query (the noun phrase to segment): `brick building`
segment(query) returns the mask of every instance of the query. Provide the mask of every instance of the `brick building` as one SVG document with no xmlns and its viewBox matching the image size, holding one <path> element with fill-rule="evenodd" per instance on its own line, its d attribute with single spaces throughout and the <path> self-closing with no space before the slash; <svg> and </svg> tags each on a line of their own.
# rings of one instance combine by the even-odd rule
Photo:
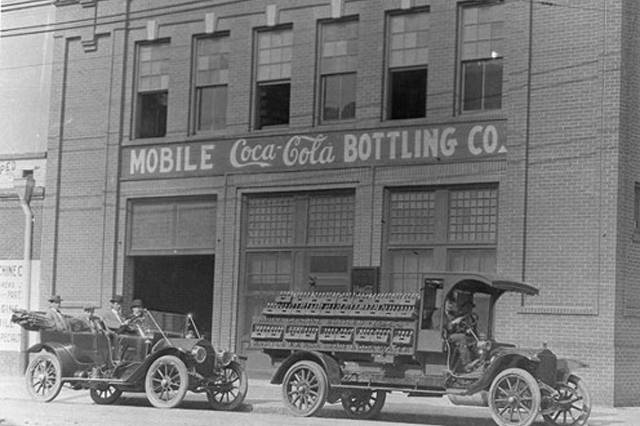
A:
<svg viewBox="0 0 640 426">
<path fill-rule="evenodd" d="M 40 255 L 46 163 L 46 152 L 49 121 L 49 101 L 53 36 L 47 25 L 55 19 L 55 9 L 50 1 L 3 0 L 0 5 L 0 100 L 0 194 L 0 375 L 19 370 L 20 330 L 8 321 L 12 307 L 25 305 L 25 297 L 30 297 L 33 308 L 38 306 Z M 22 209 L 18 194 L 25 195 L 24 180 L 30 176 L 34 179 L 35 185 L 27 211 Z M 25 293 L 26 281 L 30 282 L 30 294 Z M 32 218 L 32 225 L 29 233 L 27 224 Z M 25 241 L 25 234 L 29 234 L 29 240 Z M 35 25 L 40 30 L 32 30 Z M 28 267 L 31 274 L 26 273 Z"/>
<path fill-rule="evenodd" d="M 41 303 L 51 291 L 63 295 L 65 309 L 77 309 L 87 303 L 105 304 L 113 293 L 144 299 L 151 308 L 193 312 L 217 345 L 246 351 L 248 323 L 266 300 L 283 289 L 350 291 L 352 268 L 379 267 L 379 291 L 415 291 L 427 270 L 478 270 L 524 280 L 541 289 L 538 298 L 505 297 L 498 307 L 497 338 L 536 348 L 545 342 L 558 354 L 584 360 L 591 366 L 582 372 L 599 404 L 637 404 L 640 394 L 636 337 L 640 334 L 640 210 L 640 150 L 633 142 L 640 134 L 637 98 L 640 6 L 633 0 L 475 1 L 425 0 L 171 1 L 59 0 L 56 8 L 44 226 L 41 245 Z M 263 359 L 249 352 L 250 368 L 258 370 Z"/>
</svg>

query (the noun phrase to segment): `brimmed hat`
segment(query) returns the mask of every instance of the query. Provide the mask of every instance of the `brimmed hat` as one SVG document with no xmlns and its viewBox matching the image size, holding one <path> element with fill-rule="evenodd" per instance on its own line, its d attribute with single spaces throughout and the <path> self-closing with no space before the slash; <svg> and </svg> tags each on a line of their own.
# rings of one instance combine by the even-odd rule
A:
<svg viewBox="0 0 640 426">
<path fill-rule="evenodd" d="M 61 295 L 52 295 L 48 300 L 49 302 L 54 303 L 61 303 L 62 299 L 60 296 Z"/>
<path fill-rule="evenodd" d="M 122 304 L 124 300 L 123 296 L 121 295 L 114 295 L 110 300 L 111 303 L 117 303 Z"/>
<path fill-rule="evenodd" d="M 143 307 L 143 304 L 141 299 L 134 299 L 131 304 L 131 307 Z"/>
</svg>

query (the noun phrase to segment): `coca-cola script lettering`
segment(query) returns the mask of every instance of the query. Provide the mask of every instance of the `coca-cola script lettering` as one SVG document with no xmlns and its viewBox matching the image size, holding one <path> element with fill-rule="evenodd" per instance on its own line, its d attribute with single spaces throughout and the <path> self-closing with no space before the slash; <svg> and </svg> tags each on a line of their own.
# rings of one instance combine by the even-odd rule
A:
<svg viewBox="0 0 640 426">
<path fill-rule="evenodd" d="M 301 136 L 294 136 L 289 139 L 285 146 L 283 156 L 283 161 L 286 166 L 325 165 L 335 162 L 335 156 L 333 146 L 325 144 L 327 137 L 323 135 L 319 135 L 315 137 Z"/>
</svg>

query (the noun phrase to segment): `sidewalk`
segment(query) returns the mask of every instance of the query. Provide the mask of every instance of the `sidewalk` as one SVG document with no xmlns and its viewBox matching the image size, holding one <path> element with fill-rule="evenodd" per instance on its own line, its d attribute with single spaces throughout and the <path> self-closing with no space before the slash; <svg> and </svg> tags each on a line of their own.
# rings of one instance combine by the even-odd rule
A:
<svg viewBox="0 0 640 426">
<path fill-rule="evenodd" d="M 443 419 L 451 419 L 438 424 L 467 424 L 464 420 L 460 422 L 453 420 L 457 418 L 482 419 L 482 423 L 491 424 L 489 411 L 482 407 L 473 407 L 453 406 L 446 397 L 438 398 L 414 398 L 408 397 L 401 393 L 393 393 L 388 395 L 386 404 L 382 414 L 383 420 L 389 420 L 393 421 L 396 417 L 404 423 L 424 424 L 423 419 L 428 416 Z M 270 385 L 267 380 L 254 379 L 249 382 L 249 390 L 246 402 L 252 406 L 251 411 L 255 413 L 288 415 L 282 404 L 280 386 Z M 589 425 L 594 426 L 640 426 L 640 407 L 630 407 L 614 408 L 595 406 L 592 410 Z M 25 389 L 24 379 L 19 376 L 0 376 L 0 401 L 16 400 L 21 401 L 31 401 Z M 89 406 L 93 404 L 87 391 L 74 391 L 64 388 L 64 395 L 73 395 L 73 402 Z M 324 417 L 333 417 L 341 414 L 341 405 L 326 405 Z M 201 395 L 188 394 L 188 400 L 195 400 L 202 399 Z M 143 393 L 132 398 L 144 398 Z"/>
</svg>

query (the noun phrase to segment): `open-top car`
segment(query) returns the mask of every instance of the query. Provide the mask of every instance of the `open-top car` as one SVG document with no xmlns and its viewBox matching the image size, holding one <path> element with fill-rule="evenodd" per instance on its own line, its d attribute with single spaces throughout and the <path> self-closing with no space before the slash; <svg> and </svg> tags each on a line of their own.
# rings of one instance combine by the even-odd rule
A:
<svg viewBox="0 0 640 426">
<path fill-rule="evenodd" d="M 347 415 L 353 418 L 371 418 L 381 411 L 388 391 L 401 391 L 413 396 L 448 396 L 454 404 L 488 406 L 495 422 L 501 426 L 530 426 L 540 414 L 549 425 L 585 425 L 591 410 L 590 396 L 582 380 L 572 373 L 572 368 L 585 365 L 579 362 L 559 358 L 543 344 L 540 349 L 525 349 L 496 341 L 493 336 L 494 309 L 499 297 L 508 292 L 535 296 L 539 290 L 524 283 L 475 274 L 445 273 L 426 274 L 420 293 L 345 294 L 341 293 L 283 293 L 265 307 L 260 318 L 255 319 L 252 325 L 252 346 L 263 350 L 279 366 L 270 383 L 281 384 L 285 406 L 296 416 L 312 416 L 326 403 L 341 401 Z"/>
<path fill-rule="evenodd" d="M 234 353 L 224 351 L 216 352 L 211 343 L 201 337 L 191 315 L 156 313 L 144 310 L 141 316 L 115 333 L 106 329 L 97 316 L 78 317 L 62 316 L 63 321 L 56 324 L 50 321 L 44 312 L 18 310 L 12 316 L 12 321 L 29 330 L 40 332 L 40 342 L 29 349 L 34 355 L 25 372 L 27 390 L 34 399 L 46 402 L 52 401 L 59 393 L 63 384 L 67 384 L 74 389 L 89 389 L 91 397 L 98 405 L 115 403 L 123 392 L 144 392 L 152 405 L 161 408 L 172 408 L 180 404 L 188 391 L 206 394 L 212 408 L 222 410 L 233 410 L 243 402 L 247 391 L 247 374 Z"/>
</svg>

